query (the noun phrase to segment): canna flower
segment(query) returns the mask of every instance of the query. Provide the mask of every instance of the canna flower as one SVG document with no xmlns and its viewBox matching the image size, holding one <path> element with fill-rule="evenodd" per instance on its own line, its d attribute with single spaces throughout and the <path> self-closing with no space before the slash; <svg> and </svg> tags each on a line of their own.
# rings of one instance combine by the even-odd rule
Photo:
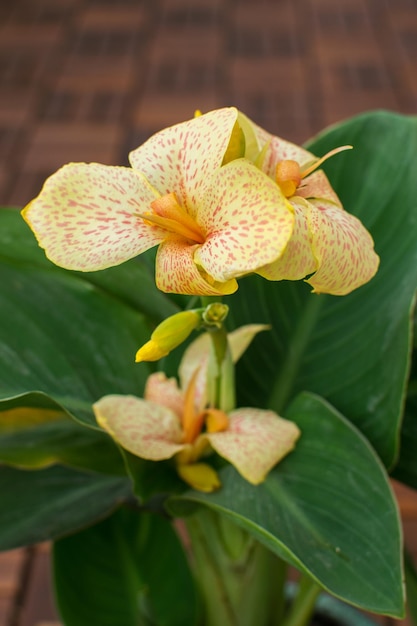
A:
<svg viewBox="0 0 417 626">
<path fill-rule="evenodd" d="M 207 360 L 208 343 L 198 341 L 198 349 L 191 344 L 185 353 L 180 368 L 180 387 L 175 379 L 167 379 L 163 372 L 154 373 L 148 378 L 143 399 L 132 396 L 109 395 L 99 400 L 93 407 L 97 421 L 121 446 L 140 458 L 155 461 L 175 458 L 178 472 L 182 479 L 196 489 L 210 492 L 219 487 L 220 483 L 216 471 L 204 460 L 214 450 L 232 464 L 245 479 L 254 485 L 262 482 L 273 466 L 292 450 L 300 433 L 296 425 L 280 417 L 272 411 L 252 408 L 240 408 L 227 413 L 206 406 Z M 256 332 L 266 327 L 253 325 L 239 330 L 232 338 L 234 358 L 238 358 Z"/>
<path fill-rule="evenodd" d="M 224 108 L 197 117 L 159 132 L 130 154 L 131 168 L 79 163 L 65 165 L 49 178 L 38 196 L 23 211 L 23 215 L 50 260 L 64 268 L 82 271 L 94 271 L 120 264 L 158 245 L 156 261 L 156 284 L 161 291 L 195 295 L 220 295 L 233 293 L 237 288 L 237 278 L 266 266 L 282 255 L 291 236 L 294 224 L 294 210 L 279 188 L 248 159 L 244 159 L 245 140 L 237 121 L 240 114 L 233 108 Z"/>
<path fill-rule="evenodd" d="M 252 152 L 250 157 L 279 187 L 291 204 L 295 212 L 295 227 L 291 238 L 283 254 L 272 262 L 259 269 L 257 273 L 270 280 L 297 280 L 310 276 L 307 281 L 316 293 L 329 293 L 335 295 L 345 295 L 370 280 L 378 270 L 379 258 L 375 252 L 372 237 L 358 219 L 344 210 L 340 200 L 332 188 L 323 170 L 318 169 L 324 160 L 340 151 L 352 147 L 346 146 L 333 150 L 320 159 L 302 148 L 270 134 L 251 122 L 241 114 L 246 129 L 249 125 L 257 141 L 252 143 Z"/>
</svg>

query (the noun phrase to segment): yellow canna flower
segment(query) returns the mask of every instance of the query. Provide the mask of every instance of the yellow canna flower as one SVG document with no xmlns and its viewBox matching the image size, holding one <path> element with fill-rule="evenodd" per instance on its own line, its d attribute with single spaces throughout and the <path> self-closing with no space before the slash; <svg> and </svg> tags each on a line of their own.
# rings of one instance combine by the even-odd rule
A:
<svg viewBox="0 0 417 626">
<path fill-rule="evenodd" d="M 159 132 L 130 154 L 131 168 L 81 163 L 65 165 L 48 179 L 39 195 L 23 211 L 23 215 L 50 260 L 64 268 L 83 271 L 99 270 L 119 264 L 157 245 L 156 282 L 161 291 L 195 295 L 220 295 L 233 293 L 237 288 L 236 279 L 248 273 L 256 272 L 282 255 L 291 236 L 294 225 L 294 210 L 279 188 L 249 160 L 242 157 L 245 151 L 245 138 L 238 122 L 239 114 L 235 108 L 223 108 L 197 117 Z M 248 143 L 248 151 L 253 149 L 253 141 Z"/>
</svg>

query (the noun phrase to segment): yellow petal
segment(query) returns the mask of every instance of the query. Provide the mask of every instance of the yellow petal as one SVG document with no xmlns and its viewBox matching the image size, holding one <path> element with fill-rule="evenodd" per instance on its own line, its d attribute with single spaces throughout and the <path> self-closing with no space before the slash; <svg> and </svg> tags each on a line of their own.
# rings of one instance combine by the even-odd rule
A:
<svg viewBox="0 0 417 626">
<path fill-rule="evenodd" d="M 142 172 L 146 177 L 162 195 L 175 192 L 180 205 L 188 211 L 193 218 L 197 208 L 199 191 L 213 171 L 220 167 L 231 137 L 238 114 L 236 108 L 224 108 L 210 112 L 187 121 L 165 129 L 157 133 L 128 156 L 133 167 Z"/>
<path fill-rule="evenodd" d="M 217 281 L 224 282 L 251 273 L 280 256 L 285 248 L 293 230 L 294 220 L 293 209 L 274 182 L 246 159 L 238 159 L 221 168 L 213 175 L 208 189 L 199 207 L 196 219 L 206 233 L 206 241 L 195 249 L 194 261 Z"/>
<path fill-rule="evenodd" d="M 164 372 L 157 372 L 150 375 L 147 380 L 145 388 L 144 397 L 146 401 L 155 403 L 166 407 L 172 410 L 177 415 L 179 420 L 181 420 L 184 407 L 184 394 L 178 387 L 177 380 L 174 378 L 167 378 Z"/>
<path fill-rule="evenodd" d="M 220 488 L 221 484 L 217 472 L 212 467 L 207 464 L 201 463 L 197 463 L 193 464 L 189 464 L 185 465 L 181 464 L 177 466 L 178 473 L 182 479 L 193 488 L 199 491 L 210 493 Z"/>
<path fill-rule="evenodd" d="M 258 273 L 266 279 L 275 281 L 284 280 L 299 280 L 312 273 L 318 268 L 318 262 L 312 248 L 312 234 L 310 230 L 310 220 L 309 218 L 312 208 L 308 202 L 301 198 L 293 197 L 291 203 L 295 211 L 295 226 L 293 234 L 287 246 L 283 255 L 276 261 L 259 269 Z"/>
<path fill-rule="evenodd" d="M 225 431 L 206 435 L 212 446 L 218 454 L 230 462 L 247 481 L 253 484 L 259 484 L 264 480 L 270 470 L 286 455 L 293 449 L 296 441 L 300 435 L 300 431 L 294 423 L 281 418 L 272 411 L 248 408 L 243 408 L 229 413 L 229 428 Z"/>
<path fill-rule="evenodd" d="M 170 458 L 183 449 L 183 444 L 181 443 L 182 433 L 177 415 L 171 410 L 163 406 L 132 396 L 110 395 L 102 398 L 93 405 L 94 414 L 99 425 L 110 434 L 110 436 L 124 448 L 140 458 L 156 461 Z"/>
<path fill-rule="evenodd" d="M 165 234 L 160 229 L 148 227 L 138 215 L 143 212 L 158 195 L 143 176 L 129 168 L 80 163 L 66 165 L 48 178 L 40 194 L 23 210 L 23 216 L 36 235 L 38 242 L 52 262 L 67 269 L 86 271 L 98 270 L 119 264 L 158 244 Z"/>
<path fill-rule="evenodd" d="M 359 219 L 329 202 L 312 200 L 312 209 L 310 213 L 310 228 L 312 235 L 312 250 L 318 261 L 318 270 L 307 282 L 312 285 L 316 293 L 329 293 L 335 295 L 345 295 L 369 281 L 376 273 L 379 263 L 379 257 L 374 251 L 374 244 L 371 236 Z"/>
<path fill-rule="evenodd" d="M 228 295 L 235 292 L 238 287 L 237 283 L 234 279 L 223 282 L 216 281 L 198 267 L 194 259 L 196 250 L 199 246 L 187 244 L 184 240 L 173 240 L 169 239 L 159 246 L 156 261 L 156 282 L 157 286 L 161 291 L 191 295 L 208 295 L 213 296 L 224 295 Z"/>
</svg>

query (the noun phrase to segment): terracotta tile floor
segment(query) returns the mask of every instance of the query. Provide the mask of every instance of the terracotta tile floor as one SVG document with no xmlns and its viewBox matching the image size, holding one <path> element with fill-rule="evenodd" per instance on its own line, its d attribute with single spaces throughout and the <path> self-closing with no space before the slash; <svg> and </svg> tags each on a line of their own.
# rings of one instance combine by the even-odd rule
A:
<svg viewBox="0 0 417 626">
<path fill-rule="evenodd" d="M 417 108 L 417 0 L 155 0 L 14 0 L 0 5 L 0 204 L 22 206 L 38 193 L 44 179 L 66 161 L 81 160 L 125 165 L 127 153 L 159 128 L 189 118 L 197 108 L 208 110 L 233 103 L 270 131 L 300 143 L 329 124 L 371 108 L 386 108 L 415 115 Z M 48 579 L 48 545 L 0 555 L 0 626 L 52 626 L 55 618 Z M 400 497 L 408 540 L 417 555 L 417 501 L 415 495 L 401 490 Z"/>
</svg>

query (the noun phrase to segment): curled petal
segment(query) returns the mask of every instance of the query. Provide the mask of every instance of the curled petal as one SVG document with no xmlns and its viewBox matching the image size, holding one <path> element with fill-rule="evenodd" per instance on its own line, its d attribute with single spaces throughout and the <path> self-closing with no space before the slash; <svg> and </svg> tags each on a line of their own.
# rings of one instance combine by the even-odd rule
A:
<svg viewBox="0 0 417 626">
<path fill-rule="evenodd" d="M 251 163 L 243 158 L 229 163 L 215 173 L 200 205 L 196 219 L 206 233 L 206 240 L 195 252 L 195 260 L 209 275 L 222 282 L 256 271 L 260 267 L 271 262 L 282 254 L 292 233 L 294 221 L 293 209 L 274 182 L 267 177 Z"/>
<path fill-rule="evenodd" d="M 312 248 L 312 234 L 310 228 L 310 214 L 312 210 L 310 203 L 301 198 L 293 197 L 291 203 L 295 211 L 295 226 L 293 234 L 287 246 L 283 255 L 276 261 L 259 269 L 257 273 L 269 280 L 299 280 L 312 273 L 317 269 L 318 263 Z"/>
<path fill-rule="evenodd" d="M 376 273 L 379 263 L 379 257 L 374 251 L 374 244 L 371 236 L 359 220 L 354 216 L 332 204 L 321 200 L 313 200 L 310 215 L 310 228 L 312 235 L 312 246 L 313 252 L 318 262 L 318 270 L 307 282 L 312 285 L 315 293 L 329 293 L 335 295 L 345 295 L 369 281 Z"/>
<path fill-rule="evenodd" d="M 230 462 L 247 481 L 253 484 L 258 484 L 262 482 L 270 470 L 287 454 L 292 450 L 300 434 L 298 427 L 292 422 L 283 419 L 271 411 L 248 408 L 243 408 L 229 413 L 229 429 L 225 431 L 206 435 L 212 446 L 218 454 Z"/>
<path fill-rule="evenodd" d="M 130 162 L 134 168 L 144 173 L 147 179 L 163 194 L 175 192 L 180 204 L 194 217 L 198 204 L 196 194 L 202 196 L 199 191 L 213 171 L 220 167 L 227 149 L 238 114 L 236 108 L 223 108 L 208 113 L 160 131 L 129 155 Z"/>
<path fill-rule="evenodd" d="M 184 394 L 179 388 L 175 378 L 167 378 L 163 372 L 156 372 L 148 377 L 146 384 L 144 396 L 146 401 L 158 404 L 171 410 L 177 415 L 179 420 L 181 420 L 184 407 Z"/>
<path fill-rule="evenodd" d="M 159 246 L 156 261 L 156 283 L 158 288 L 165 292 L 171 292 L 192 295 L 227 295 L 235 292 L 238 286 L 236 280 L 230 280 L 223 282 L 218 282 L 213 279 L 207 274 L 199 269 L 195 263 L 194 258 L 198 245 L 191 245 L 183 240 L 179 239 L 168 239 Z"/>
<path fill-rule="evenodd" d="M 203 463 L 194 463 L 185 465 L 181 464 L 177 465 L 177 470 L 180 477 L 193 488 L 199 491 L 210 493 L 220 488 L 221 484 L 217 473 L 210 465 Z"/>
<path fill-rule="evenodd" d="M 333 189 L 326 175 L 323 170 L 317 170 L 303 180 L 301 184 L 296 191 L 296 195 L 301 197 L 310 199 L 313 198 L 327 200 L 336 204 L 337 206 L 342 207 L 342 205 L 336 193 Z"/>
<path fill-rule="evenodd" d="M 178 417 L 173 411 L 165 407 L 132 396 L 110 395 L 102 398 L 92 406 L 98 423 L 117 442 L 124 448 L 140 458 L 155 461 L 171 458 L 185 446 L 181 443 L 182 433 Z"/>
<path fill-rule="evenodd" d="M 47 180 L 40 194 L 23 210 L 23 216 L 36 235 L 39 245 L 44 248 L 48 258 L 56 264 L 68 269 L 87 271 L 98 270 L 119 264 L 158 244 L 164 235 L 158 228 L 149 228 L 137 214 L 142 213 L 158 195 L 143 175 L 128 168 L 108 166 L 94 163 L 90 164 L 79 163 L 66 165 L 60 169 Z"/>
</svg>

